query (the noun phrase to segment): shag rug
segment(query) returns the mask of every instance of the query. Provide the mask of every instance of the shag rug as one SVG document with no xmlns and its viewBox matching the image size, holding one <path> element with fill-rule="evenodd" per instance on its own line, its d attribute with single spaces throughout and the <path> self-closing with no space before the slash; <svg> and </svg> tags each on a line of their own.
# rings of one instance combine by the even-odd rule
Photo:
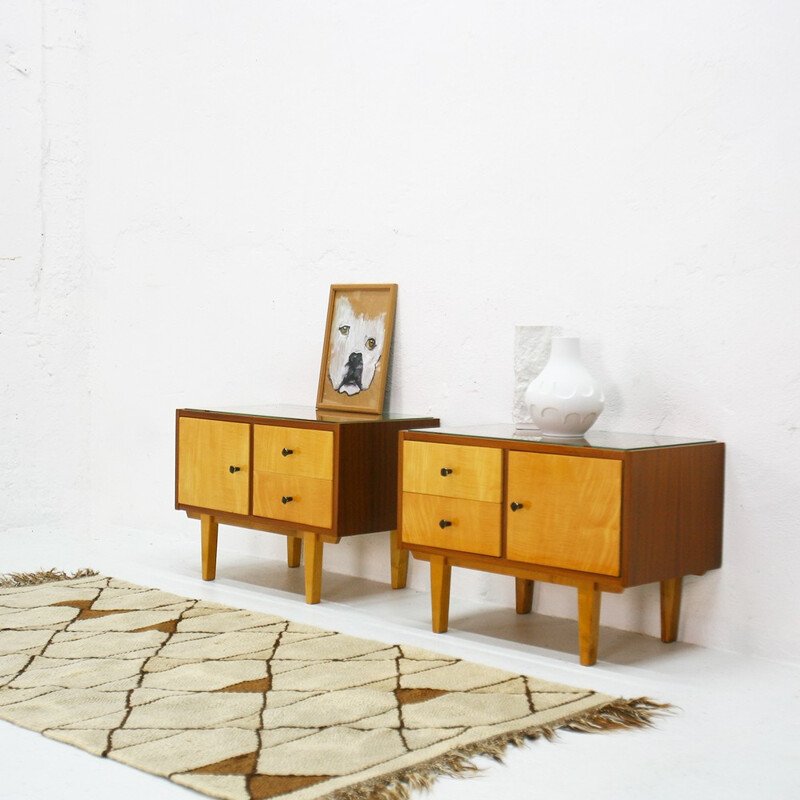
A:
<svg viewBox="0 0 800 800">
<path fill-rule="evenodd" d="M 653 716 L 666 708 L 646 699 L 623 700 L 463 661 L 406 645 L 389 645 L 292 622 L 279 617 L 186 598 L 86 571 L 69 576 L 54 572 L 0 578 L 0 718 L 103 757 L 113 759 L 213 797 L 234 800 L 403 799 L 414 789 L 429 787 L 437 776 L 475 773 L 472 757 L 485 754 L 500 760 L 505 748 L 566 729 L 594 732 L 651 725 Z"/>
</svg>

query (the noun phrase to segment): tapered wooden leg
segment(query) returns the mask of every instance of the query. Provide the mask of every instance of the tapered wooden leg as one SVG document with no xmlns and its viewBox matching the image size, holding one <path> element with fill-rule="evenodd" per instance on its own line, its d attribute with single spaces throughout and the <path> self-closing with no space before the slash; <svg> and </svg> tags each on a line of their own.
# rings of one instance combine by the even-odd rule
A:
<svg viewBox="0 0 800 800">
<path fill-rule="evenodd" d="M 663 642 L 668 643 L 673 642 L 677 639 L 682 595 L 682 577 L 667 580 L 660 582 L 661 610 L 661 638 Z"/>
<path fill-rule="evenodd" d="M 432 631 L 442 633 L 447 631 L 449 622 L 449 610 L 451 567 L 442 556 L 432 556 L 430 562 L 431 580 L 432 616 Z"/>
<path fill-rule="evenodd" d="M 585 584 L 578 587 L 578 618 L 580 663 L 585 666 L 590 666 L 596 663 L 598 648 L 599 622 L 601 599 L 601 593 L 595 584 Z"/>
<path fill-rule="evenodd" d="M 315 604 L 320 602 L 321 591 L 323 543 L 318 534 L 306 533 L 304 537 L 305 547 L 305 595 L 307 604 Z"/>
<path fill-rule="evenodd" d="M 295 568 L 300 566 L 302 549 L 302 538 L 298 536 L 290 535 L 287 538 L 287 563 L 290 568 Z"/>
<path fill-rule="evenodd" d="M 203 580 L 211 581 L 215 579 L 216 569 L 218 530 L 218 523 L 215 517 L 203 513 L 200 518 L 201 522 L 201 548 L 202 576 Z"/>
<path fill-rule="evenodd" d="M 534 581 L 522 578 L 515 578 L 516 590 L 516 612 L 519 614 L 526 614 L 531 612 L 532 605 Z"/>
<path fill-rule="evenodd" d="M 392 589 L 401 589 L 406 587 L 409 561 L 409 551 L 400 548 L 400 532 L 397 530 L 391 530 L 390 535 L 391 580 Z"/>
</svg>

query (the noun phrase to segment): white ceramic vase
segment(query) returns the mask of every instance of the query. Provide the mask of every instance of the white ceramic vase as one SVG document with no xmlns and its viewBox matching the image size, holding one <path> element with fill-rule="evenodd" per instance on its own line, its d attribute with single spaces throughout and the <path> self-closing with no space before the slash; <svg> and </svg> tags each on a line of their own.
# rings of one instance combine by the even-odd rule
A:
<svg viewBox="0 0 800 800">
<path fill-rule="evenodd" d="M 532 419 L 546 437 L 579 438 L 592 426 L 604 408 L 604 394 L 601 387 L 584 366 L 580 358 L 580 339 L 571 337 L 553 337 L 550 357 L 542 372 L 532 380 L 525 392 L 525 401 Z"/>
</svg>

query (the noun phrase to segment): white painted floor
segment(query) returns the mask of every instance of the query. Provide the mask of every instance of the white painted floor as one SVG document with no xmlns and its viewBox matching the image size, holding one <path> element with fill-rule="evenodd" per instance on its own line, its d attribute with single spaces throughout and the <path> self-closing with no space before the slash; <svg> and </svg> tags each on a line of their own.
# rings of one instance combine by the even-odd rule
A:
<svg viewBox="0 0 800 800">
<path fill-rule="evenodd" d="M 480 776 L 466 780 L 440 779 L 431 792 L 415 795 L 433 800 L 467 800 L 493 798 L 588 798 L 606 800 L 625 798 L 758 798 L 762 800 L 800 798 L 800 666 L 723 653 L 681 643 L 666 645 L 653 638 L 602 628 L 599 663 L 588 669 L 577 664 L 577 623 L 535 615 L 517 616 L 514 610 L 460 599 L 452 604 L 449 633 L 440 636 L 430 632 L 429 595 L 411 590 L 392 591 L 387 584 L 324 572 L 322 604 L 310 607 L 304 603 L 302 570 L 288 570 L 284 564 L 225 550 L 222 528 L 217 581 L 204 583 L 199 576 L 199 542 L 121 533 L 99 542 L 63 531 L 30 530 L 3 533 L 0 573 L 31 571 L 48 566 L 70 571 L 87 566 L 106 574 L 181 594 L 278 614 L 323 627 L 380 640 L 414 644 L 462 658 L 621 696 L 646 696 L 678 706 L 677 713 L 659 721 L 653 730 L 594 735 L 563 733 L 555 744 L 541 741 L 508 752 L 505 765 L 480 758 Z M 0 721 L 0 796 L 9 800 L 113 798 L 119 800 L 198 798 L 197 793 Z"/>
</svg>

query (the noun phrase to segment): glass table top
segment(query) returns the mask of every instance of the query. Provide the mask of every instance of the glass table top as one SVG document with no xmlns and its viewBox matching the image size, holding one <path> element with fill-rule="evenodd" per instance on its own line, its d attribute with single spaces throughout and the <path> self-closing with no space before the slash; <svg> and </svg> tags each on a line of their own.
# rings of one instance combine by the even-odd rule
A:
<svg viewBox="0 0 800 800">
<path fill-rule="evenodd" d="M 397 412 L 385 412 L 381 414 L 369 414 L 348 412 L 330 411 L 313 407 L 290 405 L 255 405 L 251 406 L 216 407 L 212 408 L 189 408 L 184 410 L 275 419 L 287 419 L 305 421 L 320 421 L 346 424 L 351 423 L 355 424 L 359 423 L 379 421 L 398 421 L 428 419 L 434 419 L 430 415 L 422 414 L 408 414 Z"/>
<path fill-rule="evenodd" d="M 716 441 L 712 439 L 666 436 L 655 434 L 613 432 L 590 429 L 582 438 L 562 438 L 543 435 L 539 429 L 522 425 L 509 424 L 492 424 L 456 427 L 442 427 L 419 429 L 426 434 L 444 434 L 452 436 L 474 437 L 498 440 L 556 444 L 566 446 L 624 451 L 708 443 Z"/>
</svg>

